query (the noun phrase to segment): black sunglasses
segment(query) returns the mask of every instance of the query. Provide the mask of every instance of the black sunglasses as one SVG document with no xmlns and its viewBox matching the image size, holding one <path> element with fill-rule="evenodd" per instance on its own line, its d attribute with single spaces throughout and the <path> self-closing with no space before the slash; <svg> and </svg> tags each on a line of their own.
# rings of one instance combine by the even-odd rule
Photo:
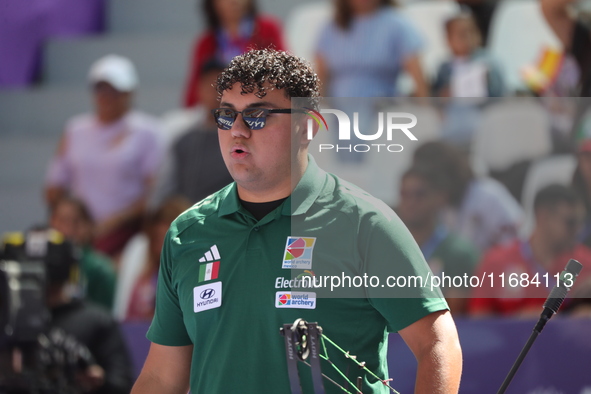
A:
<svg viewBox="0 0 591 394">
<path fill-rule="evenodd" d="M 230 130 L 234 124 L 238 114 L 242 114 L 243 121 L 250 130 L 259 130 L 265 127 L 266 123 L 266 118 L 269 113 L 305 113 L 305 110 L 291 109 L 275 109 L 253 108 L 248 108 L 241 111 L 236 111 L 230 108 L 219 108 L 211 110 L 219 129 L 226 130 Z"/>
</svg>

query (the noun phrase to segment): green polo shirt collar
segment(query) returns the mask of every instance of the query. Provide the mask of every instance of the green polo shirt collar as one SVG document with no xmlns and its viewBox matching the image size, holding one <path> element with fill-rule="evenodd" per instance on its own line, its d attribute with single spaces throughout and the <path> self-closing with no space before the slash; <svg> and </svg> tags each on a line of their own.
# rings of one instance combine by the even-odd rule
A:
<svg viewBox="0 0 591 394">
<path fill-rule="evenodd" d="M 281 213 L 286 216 L 305 214 L 319 196 L 321 192 L 325 182 L 326 173 L 320 169 L 311 155 L 308 155 L 308 165 L 302 178 L 290 196 L 284 203 Z M 234 181 L 227 189 L 225 194 L 222 199 L 218 213 L 218 217 L 232 214 L 238 212 L 242 207 L 239 200 L 236 183 Z"/>
<path fill-rule="evenodd" d="M 288 198 L 283 206 L 282 214 L 286 216 L 305 214 L 317 199 L 319 196 L 324 186 L 327 173 L 320 169 L 311 155 L 308 155 L 308 165 L 303 176 L 289 198 Z"/>
<path fill-rule="evenodd" d="M 220 206 L 218 212 L 218 217 L 232 214 L 238 211 L 241 207 L 241 205 L 238 197 L 237 188 L 236 182 L 233 182 L 227 189 L 225 195 L 221 196 L 221 201 Z"/>
</svg>

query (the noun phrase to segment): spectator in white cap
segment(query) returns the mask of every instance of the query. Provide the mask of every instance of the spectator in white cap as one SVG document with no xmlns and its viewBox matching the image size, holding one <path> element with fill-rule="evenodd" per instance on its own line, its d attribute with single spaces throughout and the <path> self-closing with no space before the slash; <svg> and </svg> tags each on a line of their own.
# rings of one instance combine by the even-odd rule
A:
<svg viewBox="0 0 591 394">
<path fill-rule="evenodd" d="M 95 247 L 112 257 L 116 257 L 130 237 L 139 230 L 148 195 L 163 154 L 158 130 L 159 126 L 155 118 L 132 109 L 133 94 L 138 85 L 138 76 L 133 63 L 127 58 L 111 54 L 100 59 L 91 66 L 88 78 L 91 86 L 94 105 L 94 112 L 74 117 L 68 122 L 56 153 L 49 166 L 46 179 L 45 197 L 50 208 L 61 196 L 70 195 L 80 199 L 87 205 L 96 223 Z"/>
<path fill-rule="evenodd" d="M 135 67 L 129 59 L 115 55 L 109 55 L 100 59 L 93 64 L 89 73 L 89 80 L 94 90 L 94 97 L 97 117 L 104 123 L 110 123 L 119 119 L 125 115 L 131 108 L 133 91 L 138 87 L 138 79 Z"/>
</svg>

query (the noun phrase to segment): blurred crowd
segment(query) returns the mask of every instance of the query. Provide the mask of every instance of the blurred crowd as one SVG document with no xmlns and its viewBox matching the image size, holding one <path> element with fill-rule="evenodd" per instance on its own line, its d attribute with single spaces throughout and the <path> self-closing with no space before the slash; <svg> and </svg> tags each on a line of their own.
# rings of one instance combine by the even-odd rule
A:
<svg viewBox="0 0 591 394">
<path fill-rule="evenodd" d="M 45 192 L 52 226 L 83 248 L 81 287 L 88 298 L 112 310 L 118 320 L 149 320 L 153 313 L 160 248 L 169 223 L 184 210 L 231 181 L 218 150 L 215 124 L 208 112 L 217 107 L 217 95 L 211 84 L 233 57 L 252 48 L 285 49 L 281 26 L 275 18 L 260 12 L 254 0 L 204 0 L 202 5 L 208 28 L 196 40 L 182 102 L 191 116 L 184 124 L 166 128 L 163 122 L 134 108 L 132 98 L 140 80 L 133 64 L 124 56 L 110 55 L 99 59 L 88 72 L 95 111 L 70 119 L 47 172 Z M 560 272 L 570 256 L 591 265 L 591 221 L 586 213 L 591 204 L 591 147 L 585 140 L 585 124 L 580 125 L 579 142 L 571 132 L 567 139 L 553 139 L 553 151 L 571 155 L 579 161 L 573 175 L 566 174 L 559 184 L 547 185 L 537 191 L 533 205 L 535 224 L 529 233 L 522 231 L 524 212 L 520 199 L 522 179 L 475 175 L 466 152 L 470 135 L 461 139 L 443 134 L 439 141 L 425 143 L 414 152 L 412 163 L 401 179 L 396 210 L 420 245 L 434 273 L 456 276 L 480 271 L 537 274 Z M 402 95 L 396 84 L 403 71 L 413 79 L 412 96 L 453 98 L 498 97 L 517 93 L 507 90 L 500 67 L 484 46 L 495 3 L 484 1 L 463 1 L 460 8 L 443 22 L 451 57 L 440 64 L 433 82 L 425 78 L 420 55 L 425 42 L 411 20 L 400 13 L 390 0 L 339 0 L 334 3 L 334 15 L 320 33 L 313 61 L 323 83 L 324 95 L 331 97 L 394 97 Z M 562 63 L 556 70 L 537 69 L 539 80 L 544 72 L 555 74 L 520 95 L 561 97 L 589 95 L 591 36 L 586 25 L 569 11 L 572 0 L 540 0 L 542 13 L 563 44 Z M 445 290 L 455 314 L 525 314 L 539 310 L 539 303 L 524 289 L 517 288 L 502 294 L 480 291 L 474 295 L 469 287 Z M 577 302 L 576 313 L 589 314 L 583 302 Z M 482 102 L 477 102 L 472 110 L 482 111 Z M 459 111 L 458 106 L 450 105 L 444 111 Z"/>
<path fill-rule="evenodd" d="M 310 49 L 310 60 L 321 78 L 324 97 L 403 97 L 424 98 L 414 102 L 436 114 L 436 132 L 411 149 L 408 164 L 391 173 L 399 174 L 390 203 L 418 243 L 434 275 L 451 277 L 476 276 L 496 279 L 493 286 L 449 286 L 442 288 L 454 316 L 538 316 L 548 292 L 544 284 L 552 285 L 571 257 L 585 266 L 562 309 L 572 316 L 591 318 L 591 101 L 585 98 L 591 95 L 591 25 L 575 0 L 538 0 L 540 22 L 558 38 L 560 48 L 543 48 L 538 62 L 522 69 L 523 88 L 517 90 L 506 80 L 502 62 L 490 51 L 491 22 L 499 3 L 495 0 L 456 0 L 439 26 L 448 56 L 427 73 L 424 61 L 431 48 L 413 16 L 399 9 L 413 0 L 334 0 L 321 3 L 331 12 L 313 42 L 300 43 Z M 43 187 L 48 214 L 47 226 L 57 230 L 81 250 L 78 275 L 56 289 L 52 311 L 56 320 L 77 333 L 100 361 L 99 392 L 128 392 L 132 372 L 121 368 L 128 358 L 116 327 L 119 322 L 149 321 L 153 317 L 161 247 L 170 223 L 184 211 L 232 181 L 219 150 L 216 124 L 210 112 L 220 105 L 213 83 L 232 58 L 253 48 L 291 50 L 278 17 L 265 13 L 255 0 L 199 0 L 199 14 L 208 27 L 196 37 L 183 91 L 178 93 L 180 109 L 158 118 L 135 107 L 134 98 L 141 80 L 135 65 L 123 54 L 110 54 L 96 60 L 89 70 L 87 83 L 93 105 L 89 112 L 73 116 L 67 123 L 47 170 Z M 308 26 L 297 26 L 305 39 Z M 517 278 L 516 286 L 509 285 L 509 277 Z M 102 312 L 79 302 L 102 307 Z"/>
<path fill-rule="evenodd" d="M 586 265 L 582 275 L 591 274 L 591 143 L 591 124 L 585 99 L 591 92 L 591 32 L 583 14 L 575 12 L 575 0 L 539 0 L 540 15 L 562 44 L 560 50 L 549 48 L 522 74 L 526 89 L 512 90 L 504 79 L 501 65 L 488 48 L 489 28 L 497 2 L 485 0 L 457 0 L 458 7 L 446 17 L 441 26 L 450 56 L 439 64 L 430 79 L 422 63 L 426 42 L 414 20 L 401 12 L 393 0 L 333 0 L 330 17 L 314 43 L 306 43 L 315 53 L 311 59 L 323 83 L 324 97 L 438 97 L 436 105 L 425 100 L 422 105 L 436 107 L 441 117 L 439 137 L 416 148 L 397 188 L 395 210 L 415 237 L 434 273 L 456 276 L 485 273 L 550 274 L 560 272 L 571 257 Z M 44 188 L 50 224 L 83 250 L 76 292 L 111 311 L 118 321 L 149 320 L 153 314 L 160 249 L 168 226 L 181 212 L 232 181 L 221 158 L 211 110 L 219 106 L 213 83 L 232 58 L 252 48 L 287 49 L 280 21 L 262 10 L 255 0 L 202 0 L 199 14 L 207 21 L 207 29 L 196 37 L 184 90 L 178 94 L 183 110 L 164 118 L 150 116 L 134 106 L 134 96 L 140 81 L 135 65 L 123 54 L 111 54 L 97 60 L 87 73 L 93 107 L 88 113 L 74 116 L 67 123 L 47 171 Z M 528 157 L 498 171 L 491 166 L 482 172 L 471 155 L 479 123 L 498 97 L 532 97 L 548 120 L 549 147 L 536 157 Z M 455 315 L 529 315 L 540 311 L 543 296 L 520 287 L 510 289 L 482 288 L 475 292 L 468 286 L 444 290 Z M 538 183 L 526 197 L 525 176 L 542 160 L 557 156 L 572 165 L 553 178 Z M 572 314 L 591 317 L 591 287 L 582 276 L 573 290 L 578 297 L 567 306 Z M 409 84 L 400 84 L 403 75 Z"/>
</svg>

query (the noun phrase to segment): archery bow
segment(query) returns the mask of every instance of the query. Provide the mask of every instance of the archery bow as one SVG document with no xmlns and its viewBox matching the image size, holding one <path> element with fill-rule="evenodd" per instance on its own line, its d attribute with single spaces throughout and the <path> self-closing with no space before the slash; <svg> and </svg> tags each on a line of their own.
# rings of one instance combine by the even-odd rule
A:
<svg viewBox="0 0 591 394">
<path fill-rule="evenodd" d="M 338 387 L 344 392 L 350 394 L 363 394 L 361 390 L 361 379 L 359 376 L 356 385 L 329 359 L 326 343 L 330 344 L 347 358 L 353 361 L 357 366 L 389 388 L 393 393 L 400 394 L 388 384 L 393 379 L 381 379 L 373 372 L 367 368 L 364 361 L 358 361 L 355 356 L 344 350 L 326 336 L 323 332 L 322 328 L 316 323 L 310 323 L 300 318 L 292 324 L 285 324 L 279 330 L 284 337 L 288 369 L 288 373 L 292 394 L 302 394 L 302 390 L 297 365 L 298 360 L 311 368 L 312 381 L 315 394 L 325 394 L 322 378 Z M 344 387 L 323 373 L 321 372 L 320 359 L 322 359 L 329 363 L 342 378 L 352 387 L 356 387 L 355 393 L 352 393 Z M 318 352 L 321 345 L 323 353 Z M 309 358 L 310 362 L 305 361 Z"/>
</svg>

